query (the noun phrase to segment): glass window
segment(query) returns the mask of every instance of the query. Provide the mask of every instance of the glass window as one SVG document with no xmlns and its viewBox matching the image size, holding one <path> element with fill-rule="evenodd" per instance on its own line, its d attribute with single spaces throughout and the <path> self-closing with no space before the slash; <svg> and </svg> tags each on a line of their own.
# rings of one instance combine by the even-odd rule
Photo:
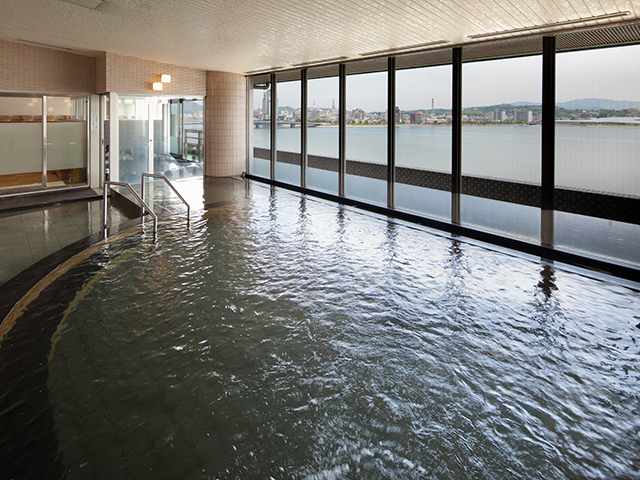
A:
<svg viewBox="0 0 640 480">
<path fill-rule="evenodd" d="M 522 57 L 465 63 L 463 67 L 462 96 L 463 103 L 462 130 L 462 178 L 461 219 L 463 223 L 510 234 L 515 236 L 540 240 L 541 128 L 542 56 Z"/>
<path fill-rule="evenodd" d="M 345 180 L 346 196 L 386 205 L 387 201 L 387 120 L 392 112 L 387 112 L 387 71 L 366 73 L 348 75 L 346 85 L 346 107 L 347 111 L 346 146 L 347 172 Z"/>
<path fill-rule="evenodd" d="M 291 184 L 300 185 L 301 171 L 301 89 L 301 80 L 290 80 L 277 83 L 277 109 L 278 113 L 276 142 L 277 146 L 277 151 L 275 175 L 275 179 Z"/>
<path fill-rule="evenodd" d="M 640 45 L 635 45 L 561 53 L 556 55 L 556 182 L 555 243 L 562 246 L 595 253 L 640 264 L 640 251 L 637 240 L 640 236 L 640 226 L 611 219 L 620 213 L 615 206 L 609 211 L 607 205 L 615 205 L 622 197 L 640 197 L 640 63 Z"/>
<path fill-rule="evenodd" d="M 150 172 L 149 157 L 150 134 L 149 129 L 149 105 L 146 97 L 127 97 L 121 96 L 118 103 L 119 131 L 119 158 L 118 181 L 136 184 L 141 182 L 141 173 Z"/>
<path fill-rule="evenodd" d="M 451 159 L 452 137 L 451 109 L 452 93 L 452 65 L 396 70 L 396 98 L 398 106 L 396 129 L 396 173 L 395 202 L 396 208 L 414 211 L 449 220 L 451 216 Z"/>
<path fill-rule="evenodd" d="M 251 155 L 249 169 L 251 174 L 268 178 L 270 177 L 271 145 L 271 127 L 270 122 L 271 100 L 271 90 L 268 86 L 268 83 L 263 83 L 253 86 L 253 155 Z"/>
<path fill-rule="evenodd" d="M 87 101 L 86 97 L 75 97 L 67 96 L 61 97 L 47 96 L 47 186 L 58 186 L 78 184 L 85 184 L 87 180 Z"/>
<path fill-rule="evenodd" d="M 0 193 L 10 189 L 30 187 L 42 188 L 43 153 L 42 148 L 42 97 L 0 97 Z"/>
<path fill-rule="evenodd" d="M 309 70 L 308 91 L 308 105 L 307 116 L 308 120 L 307 137 L 308 164 L 307 173 L 307 187 L 331 193 L 338 194 L 339 176 L 339 129 L 338 125 L 339 117 L 339 86 L 338 67 L 334 68 L 331 76 L 319 78 L 311 78 L 314 74 L 313 69 Z"/>
</svg>

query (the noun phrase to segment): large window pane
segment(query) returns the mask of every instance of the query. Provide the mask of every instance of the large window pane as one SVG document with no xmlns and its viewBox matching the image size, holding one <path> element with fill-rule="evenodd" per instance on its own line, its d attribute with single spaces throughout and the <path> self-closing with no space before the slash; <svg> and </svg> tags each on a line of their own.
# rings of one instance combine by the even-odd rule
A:
<svg viewBox="0 0 640 480">
<path fill-rule="evenodd" d="M 127 97 L 121 96 L 118 103 L 119 131 L 119 158 L 118 181 L 136 184 L 141 182 L 141 173 L 150 172 L 149 163 L 149 105 L 146 97 Z"/>
<path fill-rule="evenodd" d="M 619 214 L 614 207 L 608 210 L 606 205 L 615 205 L 625 197 L 640 198 L 640 50 L 640 45 L 557 53 L 556 62 L 556 206 L 558 210 L 555 214 L 555 242 L 559 245 L 633 262 L 640 263 L 640 249 L 637 244 L 640 233 L 638 225 L 610 219 Z"/>
<path fill-rule="evenodd" d="M 301 128 L 301 83 L 299 79 L 294 81 L 278 82 L 277 86 L 278 108 L 277 131 L 276 141 L 277 145 L 277 157 L 275 173 L 276 179 L 291 184 L 300 185 L 301 167 Z"/>
<path fill-rule="evenodd" d="M 396 130 L 396 171 L 395 204 L 397 208 L 409 210 L 448 220 L 451 215 L 451 148 L 452 144 L 451 101 L 452 69 L 450 65 L 398 70 L 396 74 L 396 96 L 399 109 Z"/>
<path fill-rule="evenodd" d="M 461 201 L 461 218 L 463 223 L 535 240 L 540 238 L 541 127 L 542 59 L 540 55 L 533 56 L 467 63 L 463 65 L 462 194 Z"/>
<path fill-rule="evenodd" d="M 338 106 L 339 98 L 339 79 L 337 75 L 338 68 L 335 67 L 335 76 L 320 78 L 312 78 L 313 70 L 309 71 L 308 90 L 308 105 L 307 116 L 308 120 L 307 139 L 308 162 L 307 175 L 307 184 L 309 188 L 337 194 L 339 182 L 338 176 L 339 166 L 338 154 L 339 144 L 338 122 L 339 118 Z"/>
<path fill-rule="evenodd" d="M 85 184 L 87 180 L 87 101 L 86 97 L 58 97 L 48 96 L 47 104 L 47 186 L 58 186 L 78 184 Z"/>
<path fill-rule="evenodd" d="M 42 97 L 0 97 L 0 192 L 17 187 L 42 187 Z"/>
<path fill-rule="evenodd" d="M 346 141 L 347 174 L 345 180 L 346 196 L 387 205 L 387 188 L 386 184 L 387 176 L 387 119 L 393 112 L 386 113 L 387 103 L 387 71 L 381 72 L 348 75 L 346 84 L 347 118 Z"/>
<path fill-rule="evenodd" d="M 250 158 L 250 163 L 249 167 L 250 173 L 256 175 L 269 178 L 270 174 L 270 163 L 271 133 L 270 120 L 271 98 L 271 92 L 270 88 L 265 89 L 262 83 L 259 87 L 254 85 L 253 94 L 253 153 Z"/>
</svg>

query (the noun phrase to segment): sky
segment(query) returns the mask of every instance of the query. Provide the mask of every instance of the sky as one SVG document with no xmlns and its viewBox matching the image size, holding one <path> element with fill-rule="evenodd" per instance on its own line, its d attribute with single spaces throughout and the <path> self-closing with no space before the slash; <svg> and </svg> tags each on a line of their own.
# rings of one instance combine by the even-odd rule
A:
<svg viewBox="0 0 640 480">
<path fill-rule="evenodd" d="M 584 98 L 603 98 L 617 100 L 640 101 L 640 45 L 560 53 L 556 57 L 556 101 L 561 102 Z M 542 57 L 534 56 L 465 63 L 463 67 L 463 108 L 524 101 L 535 103 L 541 103 L 541 87 Z M 429 109 L 433 98 L 435 108 L 451 109 L 451 65 L 396 71 L 396 103 L 402 110 Z M 368 112 L 386 110 L 387 72 L 347 76 L 347 110 L 360 108 Z M 331 108 L 333 100 L 338 106 L 338 78 L 309 79 L 309 106 Z M 299 82 L 284 82 L 278 84 L 279 105 L 300 108 L 300 91 Z M 257 91 L 254 95 L 254 108 L 259 108 L 263 91 Z"/>
</svg>

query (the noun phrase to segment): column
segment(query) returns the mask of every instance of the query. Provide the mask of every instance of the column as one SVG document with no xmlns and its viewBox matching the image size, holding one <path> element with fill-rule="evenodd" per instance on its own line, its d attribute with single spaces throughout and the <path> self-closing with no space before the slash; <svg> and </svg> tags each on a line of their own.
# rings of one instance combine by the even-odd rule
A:
<svg viewBox="0 0 640 480">
<path fill-rule="evenodd" d="M 205 156 L 204 175 L 216 177 L 240 175 L 246 170 L 247 160 L 247 128 L 246 113 L 247 95 L 246 78 L 242 75 L 232 73 L 207 71 L 207 94 L 205 102 Z"/>
</svg>

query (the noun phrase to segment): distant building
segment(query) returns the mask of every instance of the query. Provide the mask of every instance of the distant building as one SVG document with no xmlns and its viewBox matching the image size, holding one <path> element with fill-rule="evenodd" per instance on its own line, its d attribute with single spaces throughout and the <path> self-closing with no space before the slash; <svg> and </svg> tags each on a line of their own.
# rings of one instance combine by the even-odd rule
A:
<svg viewBox="0 0 640 480">
<path fill-rule="evenodd" d="M 514 113 L 514 121 L 518 122 L 523 121 L 523 122 L 528 124 L 533 122 L 533 116 L 532 111 L 524 111 L 516 110 Z"/>
<path fill-rule="evenodd" d="M 366 112 L 364 110 L 360 109 L 355 109 L 353 112 L 353 118 L 358 121 L 364 121 L 366 116 Z"/>
<path fill-rule="evenodd" d="M 309 107 L 308 110 L 307 114 L 308 120 L 315 120 L 319 118 L 319 111 L 317 107 Z"/>
<path fill-rule="evenodd" d="M 507 112 L 496 109 L 493 111 L 489 112 L 489 121 L 494 122 L 502 122 L 506 120 L 506 113 Z"/>
<path fill-rule="evenodd" d="M 422 124 L 422 113 L 418 112 L 414 113 L 411 113 L 410 116 L 410 123 L 413 124 Z"/>
<path fill-rule="evenodd" d="M 399 123 L 403 121 L 404 120 L 403 115 L 400 109 L 396 105 L 395 110 L 395 119 L 396 123 Z"/>
<path fill-rule="evenodd" d="M 263 118 L 270 118 L 271 106 L 271 90 L 267 89 L 263 94 L 262 104 L 262 108 Z"/>
</svg>

